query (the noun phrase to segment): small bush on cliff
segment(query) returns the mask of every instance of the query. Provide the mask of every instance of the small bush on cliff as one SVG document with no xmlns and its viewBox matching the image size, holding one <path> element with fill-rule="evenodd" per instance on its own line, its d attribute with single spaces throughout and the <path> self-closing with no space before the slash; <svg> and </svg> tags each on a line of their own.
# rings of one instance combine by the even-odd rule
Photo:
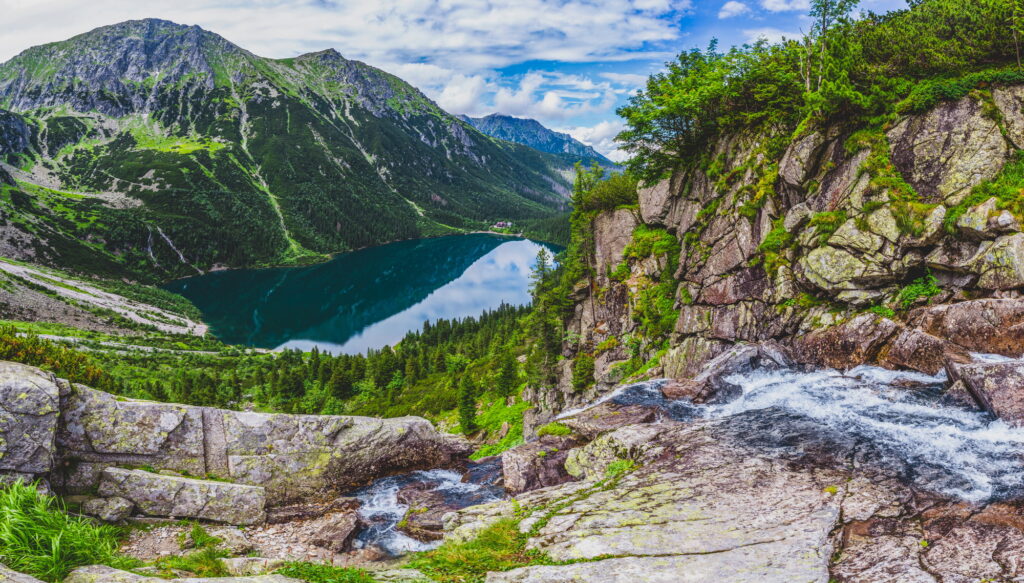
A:
<svg viewBox="0 0 1024 583">
<path fill-rule="evenodd" d="M 62 581 L 72 569 L 83 566 L 99 564 L 121 569 L 134 567 L 139 563 L 135 560 L 118 554 L 120 530 L 108 525 L 98 525 L 88 518 L 68 515 L 59 499 L 39 493 L 34 486 L 17 483 L 0 489 L 0 562 L 15 570 L 51 582 Z"/>
<path fill-rule="evenodd" d="M 592 385 L 594 381 L 595 362 L 592 356 L 585 354 L 580 354 L 574 361 L 572 367 L 572 385 L 577 391 L 581 391 Z"/>
<path fill-rule="evenodd" d="M 920 299 L 932 297 L 941 293 L 942 289 L 938 287 L 936 278 L 930 273 L 915 280 L 900 291 L 896 299 L 897 302 L 903 310 L 907 310 Z"/>
<path fill-rule="evenodd" d="M 637 180 L 627 173 L 612 174 L 607 179 L 596 182 L 584 195 L 579 204 L 579 210 L 586 212 L 612 210 L 625 206 L 634 206 L 638 204 Z"/>
<path fill-rule="evenodd" d="M 556 422 L 553 422 L 543 426 L 537 430 L 537 436 L 540 437 L 547 435 L 562 436 L 572 434 L 572 429 L 564 424 Z"/>
<path fill-rule="evenodd" d="M 971 208 L 993 197 L 997 198 L 997 208 L 1001 210 L 1008 210 L 1019 220 L 1024 220 L 1024 169 L 1024 151 L 1018 151 L 1015 158 L 1004 166 L 997 176 L 991 180 L 983 182 L 972 189 L 971 193 L 957 205 L 949 209 L 944 220 L 944 226 L 949 233 L 957 233 L 956 224 L 960 217 Z"/>
</svg>

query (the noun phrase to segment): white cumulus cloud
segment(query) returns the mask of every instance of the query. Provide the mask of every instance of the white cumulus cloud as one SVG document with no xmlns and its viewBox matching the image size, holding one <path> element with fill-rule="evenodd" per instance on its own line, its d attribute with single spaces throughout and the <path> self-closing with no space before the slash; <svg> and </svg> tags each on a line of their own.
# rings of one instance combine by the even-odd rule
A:
<svg viewBox="0 0 1024 583">
<path fill-rule="evenodd" d="M 718 13 L 718 19 L 725 19 L 737 16 L 750 12 L 749 6 L 745 3 L 734 0 L 728 0 L 720 9 Z"/>
<path fill-rule="evenodd" d="M 766 10 L 772 12 L 804 11 L 809 10 L 810 6 L 809 0 L 761 0 L 760 5 Z"/>
</svg>

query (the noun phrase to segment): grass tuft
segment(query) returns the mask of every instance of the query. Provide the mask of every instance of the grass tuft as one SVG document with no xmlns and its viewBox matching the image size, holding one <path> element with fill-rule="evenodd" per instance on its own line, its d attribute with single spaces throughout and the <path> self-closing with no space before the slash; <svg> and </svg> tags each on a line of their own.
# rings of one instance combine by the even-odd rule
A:
<svg viewBox="0 0 1024 583">
<path fill-rule="evenodd" d="M 67 514 L 64 506 L 57 498 L 40 494 L 33 485 L 18 483 L 0 489 L 0 561 L 12 569 L 51 582 L 62 581 L 71 570 L 78 567 L 99 564 L 121 569 L 131 568 L 138 565 L 138 561 L 118 554 L 121 530 L 110 525 L 100 525 L 87 518 Z"/>
</svg>

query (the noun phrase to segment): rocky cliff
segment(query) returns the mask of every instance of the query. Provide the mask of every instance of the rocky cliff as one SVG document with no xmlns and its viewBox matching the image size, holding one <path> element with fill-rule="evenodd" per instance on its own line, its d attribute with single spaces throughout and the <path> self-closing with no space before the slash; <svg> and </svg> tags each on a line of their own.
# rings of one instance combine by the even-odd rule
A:
<svg viewBox="0 0 1024 583">
<path fill-rule="evenodd" d="M 1020 232 L 1019 179 L 1022 163 L 1017 153 L 1024 144 L 1024 88 L 1004 85 L 866 130 L 838 125 L 804 130 L 794 138 L 766 133 L 740 133 L 719 138 L 708 155 L 654 185 L 640 190 L 638 207 L 604 212 L 593 219 L 592 278 L 577 285 L 559 387 L 529 395 L 540 405 L 536 424 L 560 410 L 587 402 L 630 375 L 690 379 L 708 361 L 735 343 L 775 340 L 793 348 L 800 362 L 844 369 L 866 362 L 936 374 L 949 363 L 966 363 L 968 351 L 1019 357 L 1024 350 L 1024 301 L 1017 299 L 1024 282 L 1024 234 Z M 593 383 L 579 383 L 580 362 L 593 362 Z M 789 145 L 777 149 L 780 138 Z"/>
</svg>

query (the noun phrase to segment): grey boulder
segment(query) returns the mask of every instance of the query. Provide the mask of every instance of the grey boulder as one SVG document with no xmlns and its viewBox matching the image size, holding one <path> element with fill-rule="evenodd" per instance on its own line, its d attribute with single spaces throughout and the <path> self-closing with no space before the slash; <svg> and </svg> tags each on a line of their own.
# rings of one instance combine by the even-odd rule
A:
<svg viewBox="0 0 1024 583">
<path fill-rule="evenodd" d="M 199 519 L 237 525 L 259 524 L 265 520 L 265 493 L 262 487 L 252 486 L 158 474 L 139 470 L 128 470 L 117 468 L 106 468 L 102 474 L 99 490 L 100 495 L 107 497 L 120 497 L 131 501 L 141 513 L 149 516 Z"/>
</svg>

